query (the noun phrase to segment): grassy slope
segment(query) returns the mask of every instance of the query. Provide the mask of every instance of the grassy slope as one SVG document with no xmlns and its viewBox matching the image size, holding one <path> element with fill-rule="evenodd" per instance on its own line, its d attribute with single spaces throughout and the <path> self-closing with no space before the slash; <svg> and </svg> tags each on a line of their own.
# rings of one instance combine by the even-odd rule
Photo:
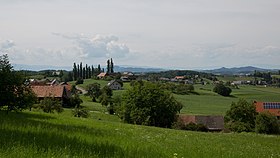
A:
<svg viewBox="0 0 280 158">
<path fill-rule="evenodd" d="M 89 119 L 77 118 L 71 117 L 71 110 L 67 109 L 61 114 L 46 114 L 38 112 L 11 113 L 7 115 L 0 111 L 0 157 L 86 157 L 173 157 L 175 152 L 178 157 L 280 157 L 279 145 L 280 137 L 274 136 L 259 135 L 250 133 L 234 134 L 212 133 L 205 133 L 185 131 L 181 131 L 166 129 L 125 124 L 121 123 L 117 116 L 105 114 L 106 108 L 98 103 L 91 102 L 90 97 L 80 96 L 84 101 L 82 105 L 92 112 Z M 229 107 L 231 102 L 236 100 L 241 97 L 251 100 L 270 101 L 268 100 L 279 101 L 280 91 L 274 88 L 254 87 L 247 86 L 233 91 L 233 97 L 222 97 L 210 91 L 213 87 L 209 85 L 204 86 L 200 85 L 196 85 L 196 91 L 201 95 L 175 95 L 185 106 L 182 113 L 211 114 L 223 114 Z M 121 95 L 125 90 L 120 91 L 114 91 L 114 95 Z M 128 88 L 128 83 L 126 83 L 124 88 Z"/>
<path fill-rule="evenodd" d="M 173 157 L 174 153 L 179 157 L 259 157 L 275 157 L 280 156 L 279 143 L 280 137 L 252 134 L 234 134 L 212 133 L 205 133 L 174 130 L 125 124 L 118 122 L 112 122 L 104 120 L 98 120 L 93 118 L 85 119 L 70 117 L 66 112 L 62 114 L 45 114 L 37 112 L 11 113 L 7 115 L 0 111 L 0 157 L 80 157 Z"/>
</svg>

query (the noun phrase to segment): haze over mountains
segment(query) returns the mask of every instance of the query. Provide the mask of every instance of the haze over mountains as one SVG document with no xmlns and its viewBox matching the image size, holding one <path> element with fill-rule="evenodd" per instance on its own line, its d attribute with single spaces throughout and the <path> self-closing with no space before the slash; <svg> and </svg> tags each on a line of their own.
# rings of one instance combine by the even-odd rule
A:
<svg viewBox="0 0 280 158">
<path fill-rule="evenodd" d="M 280 70 L 278 69 L 268 69 L 250 66 L 247 66 L 243 67 L 238 67 L 228 68 L 224 67 L 216 69 L 206 70 L 194 70 L 197 71 L 207 72 L 209 73 L 225 75 L 243 74 L 247 74 L 252 73 L 256 70 L 256 71 L 265 72 L 271 72 Z M 15 70 L 29 70 L 33 71 L 48 70 L 64 70 L 71 71 L 73 67 L 69 66 L 62 66 L 40 65 L 31 65 L 15 64 L 14 67 Z M 134 66 L 117 66 L 117 64 L 114 68 L 116 72 L 128 72 L 126 71 L 133 72 L 157 72 L 169 70 L 176 70 L 173 68 L 167 69 L 161 68 Z"/>
<path fill-rule="evenodd" d="M 207 72 L 215 74 L 227 75 L 244 74 L 248 74 L 252 73 L 251 74 L 255 71 L 265 72 L 269 72 L 278 71 L 277 69 L 270 69 L 260 68 L 251 66 L 247 66 L 245 67 L 239 67 L 227 68 L 223 67 L 218 69 L 208 70 L 203 71 L 206 72 Z"/>
</svg>

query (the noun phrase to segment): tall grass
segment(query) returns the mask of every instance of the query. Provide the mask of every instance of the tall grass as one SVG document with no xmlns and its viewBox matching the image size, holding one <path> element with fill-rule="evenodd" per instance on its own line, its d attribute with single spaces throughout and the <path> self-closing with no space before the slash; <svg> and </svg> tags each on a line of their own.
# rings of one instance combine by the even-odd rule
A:
<svg viewBox="0 0 280 158">
<path fill-rule="evenodd" d="M 234 134 L 212 133 L 206 133 L 183 131 L 125 124 L 118 122 L 110 122 L 91 118 L 87 119 L 76 118 L 61 114 L 45 114 L 37 112 L 11 113 L 7 114 L 0 111 L 0 157 L 80 157 L 173 157 L 174 155 L 178 157 L 258 157 L 275 157 L 280 156 L 279 144 L 280 138 L 276 136 L 271 136 L 252 134 Z"/>
</svg>

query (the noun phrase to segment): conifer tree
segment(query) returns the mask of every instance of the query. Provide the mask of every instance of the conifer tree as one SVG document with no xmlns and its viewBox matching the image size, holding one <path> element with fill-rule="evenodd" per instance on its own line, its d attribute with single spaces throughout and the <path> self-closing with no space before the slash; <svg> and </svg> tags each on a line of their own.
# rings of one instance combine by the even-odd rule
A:
<svg viewBox="0 0 280 158">
<path fill-rule="evenodd" d="M 91 69 L 91 76 L 94 76 L 95 70 L 92 64 Z"/>
<path fill-rule="evenodd" d="M 85 67 L 83 67 L 83 71 L 82 78 L 85 79 L 86 79 L 86 71 Z"/>
<path fill-rule="evenodd" d="M 91 67 L 89 65 L 88 70 L 88 78 L 91 78 L 92 76 Z"/>
<path fill-rule="evenodd" d="M 77 66 L 77 79 L 80 78 L 80 67 L 78 63 Z"/>
<path fill-rule="evenodd" d="M 83 69 L 82 62 L 80 62 L 80 78 L 83 78 Z"/>
<path fill-rule="evenodd" d="M 110 61 L 108 58 L 107 63 L 107 73 L 111 73 L 111 69 L 109 68 L 111 67 L 110 64 L 111 66 Z"/>
<path fill-rule="evenodd" d="M 76 63 L 74 63 L 73 68 L 73 78 L 71 79 L 76 80 L 77 80 L 77 79 L 78 74 L 76 73 L 78 73 Z"/>
<path fill-rule="evenodd" d="M 99 63 L 98 68 L 98 74 L 101 73 L 101 67 Z"/>
<path fill-rule="evenodd" d="M 88 69 L 88 65 L 86 63 L 85 70 L 85 79 L 88 79 L 89 78 L 88 71 L 89 73 Z"/>
<path fill-rule="evenodd" d="M 110 68 L 110 73 L 114 73 L 114 66 L 112 58 L 111 57 Z"/>
</svg>

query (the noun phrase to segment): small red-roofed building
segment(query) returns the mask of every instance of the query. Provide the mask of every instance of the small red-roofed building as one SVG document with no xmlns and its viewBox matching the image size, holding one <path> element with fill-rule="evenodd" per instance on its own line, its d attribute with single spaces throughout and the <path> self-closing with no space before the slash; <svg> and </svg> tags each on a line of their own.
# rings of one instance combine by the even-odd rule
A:
<svg viewBox="0 0 280 158">
<path fill-rule="evenodd" d="M 267 111 L 274 115 L 279 119 L 280 119 L 280 102 L 260 102 L 254 101 L 254 104 L 256 108 L 256 111 L 259 113 Z"/>
</svg>

